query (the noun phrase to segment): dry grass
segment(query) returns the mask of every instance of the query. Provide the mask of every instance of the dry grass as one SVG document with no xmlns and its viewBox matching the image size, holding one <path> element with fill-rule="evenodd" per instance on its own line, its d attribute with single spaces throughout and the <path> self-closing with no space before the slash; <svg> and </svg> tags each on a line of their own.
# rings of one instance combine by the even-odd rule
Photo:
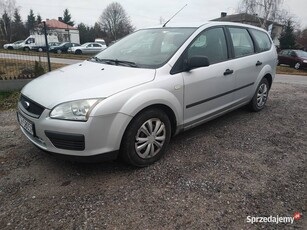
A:
<svg viewBox="0 0 307 230">
<path fill-rule="evenodd" d="M 8 59 L 1 59 L 0 66 L 0 78 L 5 80 L 16 79 L 20 78 L 21 75 L 27 75 L 27 71 L 29 72 L 33 71 L 35 65 L 35 61 L 20 60 Z M 51 63 L 51 69 L 53 70 L 67 65 L 63 64 Z M 47 72 L 48 68 L 48 64 L 44 62 L 41 62 L 42 67 L 44 68 L 45 72 Z"/>
<path fill-rule="evenodd" d="M 9 110 L 7 109 L 12 109 L 16 108 L 17 102 L 19 98 L 20 92 L 18 91 L 12 91 L 10 92 L 0 92 L 0 111 Z"/>
<path fill-rule="evenodd" d="M 307 70 L 297 70 L 288 66 L 277 66 L 277 74 L 295 75 L 298 75 L 307 76 Z"/>
<path fill-rule="evenodd" d="M 79 55 L 64 53 L 60 54 L 54 53 L 49 53 L 50 57 L 59 58 L 71 59 L 82 60 L 88 59 L 90 57 L 96 55 L 94 54 L 90 54 L 86 55 L 86 54 Z M 0 52 L 4 53 L 13 54 L 24 55 L 37 56 L 41 56 L 45 57 L 47 56 L 46 52 L 27 51 L 19 50 L 12 50 L 0 49 Z"/>
</svg>

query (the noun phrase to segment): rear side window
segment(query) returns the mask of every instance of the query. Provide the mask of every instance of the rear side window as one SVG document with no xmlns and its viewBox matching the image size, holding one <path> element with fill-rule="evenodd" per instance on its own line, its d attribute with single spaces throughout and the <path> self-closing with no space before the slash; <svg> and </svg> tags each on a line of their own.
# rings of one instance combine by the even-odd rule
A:
<svg viewBox="0 0 307 230">
<path fill-rule="evenodd" d="M 243 28 L 229 28 L 229 30 L 234 48 L 234 53 L 236 58 L 245 56 L 250 55 L 254 53 L 254 47 L 253 42 L 247 30 Z"/>
<path fill-rule="evenodd" d="M 260 53 L 261 52 L 262 52 L 270 50 L 271 46 L 271 41 L 266 33 L 258 30 L 250 29 L 252 30 L 250 30 L 256 41 L 258 45 Z"/>
</svg>

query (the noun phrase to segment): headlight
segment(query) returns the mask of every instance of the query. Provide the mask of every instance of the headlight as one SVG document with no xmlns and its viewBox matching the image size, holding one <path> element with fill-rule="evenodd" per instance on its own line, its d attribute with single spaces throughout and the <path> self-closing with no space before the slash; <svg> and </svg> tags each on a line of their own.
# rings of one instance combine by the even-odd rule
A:
<svg viewBox="0 0 307 230">
<path fill-rule="evenodd" d="M 102 99 L 88 99 L 86 100 L 82 100 L 67 102 L 60 104 L 53 108 L 51 112 L 50 113 L 50 117 L 56 119 L 70 120 L 83 121 L 87 121 L 90 113 L 92 110 Z"/>
<path fill-rule="evenodd" d="M 307 63 L 307 60 L 303 60 L 304 63 Z"/>
</svg>

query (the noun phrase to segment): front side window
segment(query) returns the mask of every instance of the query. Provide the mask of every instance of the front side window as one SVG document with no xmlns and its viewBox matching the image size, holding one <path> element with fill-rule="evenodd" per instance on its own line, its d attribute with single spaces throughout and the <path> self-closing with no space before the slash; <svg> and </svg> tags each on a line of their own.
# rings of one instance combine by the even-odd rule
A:
<svg viewBox="0 0 307 230">
<path fill-rule="evenodd" d="M 253 42 L 247 30 L 243 28 L 229 28 L 229 30 L 231 37 L 234 49 L 234 53 L 236 58 L 245 56 L 250 55 L 254 53 L 254 47 Z"/>
<path fill-rule="evenodd" d="M 201 33 L 192 43 L 189 47 L 188 50 L 188 58 L 194 56 L 206 56 L 209 60 L 210 65 L 213 64 L 220 62 L 226 61 L 228 58 L 227 49 L 227 45 L 223 29 L 221 28 L 214 28 L 212 29 L 206 30 Z"/>
<path fill-rule="evenodd" d="M 271 42 L 268 36 L 265 32 L 253 29 L 250 30 L 256 41 L 258 45 L 260 53 L 261 52 L 262 52 L 270 50 L 271 46 Z"/>
</svg>

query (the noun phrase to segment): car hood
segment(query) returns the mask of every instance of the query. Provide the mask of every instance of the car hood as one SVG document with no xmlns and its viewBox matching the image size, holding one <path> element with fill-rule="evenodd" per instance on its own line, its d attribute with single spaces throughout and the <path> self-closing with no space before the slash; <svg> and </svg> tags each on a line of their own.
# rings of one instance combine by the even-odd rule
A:
<svg viewBox="0 0 307 230">
<path fill-rule="evenodd" d="M 105 98 L 132 87 L 152 81 L 155 76 L 155 69 L 144 69 L 121 66 L 117 66 L 98 63 L 87 61 L 84 62 L 59 69 L 46 74 L 28 83 L 22 90 L 22 94 L 43 106 L 50 109 L 59 104 L 64 102 L 82 99 L 97 98 Z"/>
</svg>

